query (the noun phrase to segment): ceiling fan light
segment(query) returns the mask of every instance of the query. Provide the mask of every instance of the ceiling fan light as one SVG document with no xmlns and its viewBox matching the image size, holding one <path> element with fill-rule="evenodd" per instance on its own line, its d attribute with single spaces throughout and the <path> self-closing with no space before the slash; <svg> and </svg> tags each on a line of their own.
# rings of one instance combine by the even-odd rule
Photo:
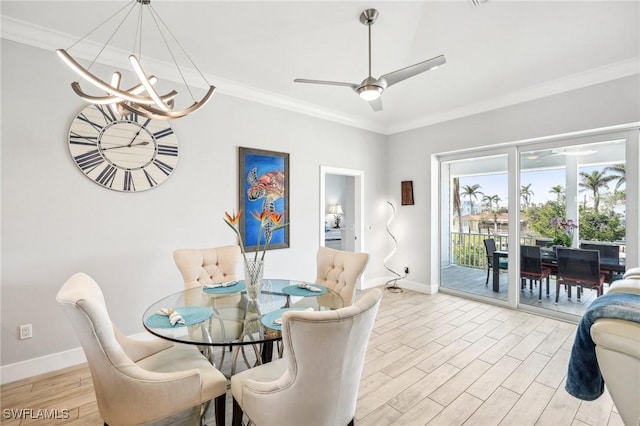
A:
<svg viewBox="0 0 640 426">
<path fill-rule="evenodd" d="M 366 101 L 370 101 L 378 99 L 382 93 L 383 89 L 379 86 L 373 85 L 366 85 L 358 88 L 357 90 L 359 95 L 362 99 Z"/>
</svg>

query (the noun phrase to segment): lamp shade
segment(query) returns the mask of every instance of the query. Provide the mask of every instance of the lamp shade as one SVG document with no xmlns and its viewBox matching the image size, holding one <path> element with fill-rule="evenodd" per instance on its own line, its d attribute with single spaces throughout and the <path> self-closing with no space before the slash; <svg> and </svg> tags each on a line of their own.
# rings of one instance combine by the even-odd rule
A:
<svg viewBox="0 0 640 426">
<path fill-rule="evenodd" d="M 334 214 L 344 214 L 343 210 L 340 204 L 335 204 L 337 205 L 332 205 L 329 209 L 329 213 Z"/>
</svg>

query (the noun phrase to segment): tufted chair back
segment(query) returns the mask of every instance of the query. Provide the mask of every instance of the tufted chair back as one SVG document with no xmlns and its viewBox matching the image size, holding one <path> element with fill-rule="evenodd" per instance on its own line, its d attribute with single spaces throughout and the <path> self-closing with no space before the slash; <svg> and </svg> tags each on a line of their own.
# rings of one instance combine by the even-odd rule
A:
<svg viewBox="0 0 640 426">
<path fill-rule="evenodd" d="M 202 286 L 210 283 L 231 281 L 237 279 L 236 275 L 239 256 L 241 255 L 240 247 L 236 245 L 231 245 L 216 248 L 196 249 L 181 249 L 175 250 L 173 254 L 175 262 L 183 277 L 186 289 Z"/>
<path fill-rule="evenodd" d="M 369 260 L 369 255 L 366 253 L 356 253 L 337 250 L 325 247 L 319 247 L 317 254 L 317 272 L 316 283 L 332 289 L 340 294 L 344 302 L 344 306 L 348 306 L 353 304 L 355 297 L 355 290 L 356 284 L 363 272 Z"/>
<path fill-rule="evenodd" d="M 328 311 L 301 311 L 291 310 L 284 313 L 282 319 L 282 339 L 285 350 L 283 358 L 241 372 L 231 377 L 231 389 L 233 397 L 234 409 L 232 425 L 240 425 L 243 412 L 256 426 L 275 425 L 320 426 L 353 425 L 367 347 L 382 296 L 381 289 L 372 289 L 361 297 L 355 304 L 344 308 Z"/>
</svg>

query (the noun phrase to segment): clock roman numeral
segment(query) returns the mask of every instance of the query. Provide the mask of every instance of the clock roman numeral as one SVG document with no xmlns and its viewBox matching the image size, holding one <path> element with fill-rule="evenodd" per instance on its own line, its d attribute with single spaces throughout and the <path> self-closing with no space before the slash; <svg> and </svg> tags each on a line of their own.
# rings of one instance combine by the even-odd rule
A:
<svg viewBox="0 0 640 426">
<path fill-rule="evenodd" d="M 153 133 L 153 136 L 157 139 L 159 139 L 170 135 L 173 134 L 173 129 L 170 127 L 163 129 Z"/>
<path fill-rule="evenodd" d="M 148 182 L 150 187 L 153 187 L 157 185 L 157 181 L 145 170 L 143 170 Z"/>
<path fill-rule="evenodd" d="M 124 116 L 123 117 L 124 120 L 128 120 L 133 122 L 137 122 L 138 120 L 138 114 L 134 112 L 130 112 L 130 113 Z"/>
<path fill-rule="evenodd" d="M 158 154 L 161 155 L 174 156 L 178 156 L 178 147 L 169 145 L 158 144 Z"/>
<path fill-rule="evenodd" d="M 82 145 L 97 146 L 97 136 L 84 136 L 79 134 L 75 132 L 71 132 L 69 138 L 69 143 L 73 144 Z"/>
<path fill-rule="evenodd" d="M 101 132 L 103 128 L 101 125 L 92 121 L 83 113 L 82 113 L 77 116 L 77 120 L 78 119 L 85 122 L 93 127 L 96 131 Z"/>
<path fill-rule="evenodd" d="M 88 173 L 102 163 L 104 160 L 97 149 L 74 157 L 75 160 L 78 166 L 82 169 L 84 173 Z"/>
<path fill-rule="evenodd" d="M 107 124 L 117 120 L 118 119 L 115 114 L 112 110 L 111 108 L 100 106 L 102 105 L 96 105 L 96 107 L 102 114 L 104 119 Z"/>
<path fill-rule="evenodd" d="M 135 191 L 135 184 L 132 175 L 131 170 L 125 170 L 124 173 L 124 179 L 123 190 L 126 191 Z"/>
<path fill-rule="evenodd" d="M 96 182 L 100 183 L 100 184 L 105 186 L 112 187 L 113 182 L 115 178 L 117 170 L 113 165 L 108 164 L 102 172 L 100 173 L 96 179 Z"/>
<path fill-rule="evenodd" d="M 173 170 L 173 167 L 157 159 L 156 158 L 152 163 L 166 175 L 169 176 Z"/>
</svg>

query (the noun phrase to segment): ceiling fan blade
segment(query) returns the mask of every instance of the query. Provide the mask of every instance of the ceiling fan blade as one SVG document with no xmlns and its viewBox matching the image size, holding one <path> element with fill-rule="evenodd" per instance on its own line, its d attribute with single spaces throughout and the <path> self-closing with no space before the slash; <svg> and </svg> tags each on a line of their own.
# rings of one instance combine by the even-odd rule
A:
<svg viewBox="0 0 640 426">
<path fill-rule="evenodd" d="M 321 80 L 317 80 L 301 79 L 297 78 L 293 81 L 297 83 L 302 83 L 319 84 L 326 85 L 343 86 L 351 88 L 355 90 L 359 85 L 357 84 L 343 82 L 327 81 Z"/>
<path fill-rule="evenodd" d="M 387 87 L 414 76 L 418 74 L 429 70 L 446 63 L 444 55 L 441 55 L 427 60 L 381 76 L 380 80 L 384 79 L 387 83 Z"/>
<path fill-rule="evenodd" d="M 383 109 L 381 98 L 380 97 L 374 100 L 370 101 L 369 102 L 369 103 L 375 112 L 382 111 Z"/>
</svg>

